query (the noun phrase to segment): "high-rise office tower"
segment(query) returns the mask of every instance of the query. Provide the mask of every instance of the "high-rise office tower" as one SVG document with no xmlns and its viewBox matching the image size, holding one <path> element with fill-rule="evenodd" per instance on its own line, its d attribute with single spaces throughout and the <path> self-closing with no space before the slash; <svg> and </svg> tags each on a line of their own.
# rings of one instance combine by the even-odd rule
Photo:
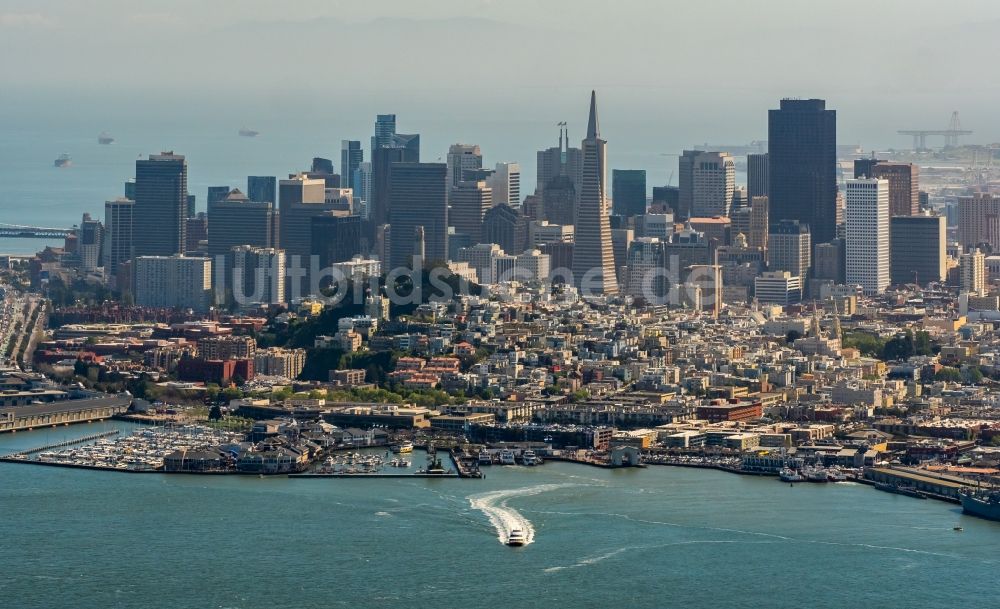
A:
<svg viewBox="0 0 1000 609">
<path fill-rule="evenodd" d="M 105 202 L 105 235 L 103 253 L 103 263 L 106 277 L 112 278 L 116 276 L 120 265 L 134 258 L 133 247 L 133 219 L 134 201 L 126 198 L 118 198 Z"/>
<path fill-rule="evenodd" d="M 575 219 L 576 205 L 579 193 L 569 176 L 557 176 L 549 181 L 541 196 L 542 200 L 540 218 L 556 224 L 573 224 Z"/>
<path fill-rule="evenodd" d="M 676 216 L 678 221 L 685 221 L 693 215 L 694 179 L 694 171 L 695 159 L 705 151 L 697 150 L 684 150 L 678 158 L 678 202 Z"/>
<path fill-rule="evenodd" d="M 372 163 L 372 191 L 368 207 L 369 211 L 369 218 L 371 225 L 376 226 L 389 223 L 389 206 L 390 172 L 391 166 L 396 163 L 409 163 L 418 162 L 406 148 L 383 147 L 373 150 Z"/>
<path fill-rule="evenodd" d="M 752 153 L 747 155 L 747 195 L 750 200 L 754 197 L 768 195 L 768 153 Z"/>
<path fill-rule="evenodd" d="M 733 195 L 731 199 L 730 208 L 729 212 L 730 216 L 734 212 L 742 209 L 749 208 L 749 200 L 747 187 L 736 187 L 733 191 Z"/>
<path fill-rule="evenodd" d="M 816 244 L 814 249 L 813 264 L 810 274 L 811 278 L 820 281 L 828 281 L 837 284 L 843 284 L 845 280 L 843 267 L 844 243 L 842 239 L 836 239 L 831 242 L 823 244 Z"/>
<path fill-rule="evenodd" d="M 352 180 L 353 184 L 354 196 L 361 214 L 364 220 L 369 220 L 370 212 L 369 202 L 371 198 L 372 184 L 372 166 L 371 162 L 361 162 L 355 171 Z"/>
<path fill-rule="evenodd" d="M 707 217 L 728 215 L 735 187 L 735 162 L 730 154 L 723 152 L 706 152 L 684 151 L 681 160 L 680 197 L 682 208 L 689 203 L 689 217 Z"/>
<path fill-rule="evenodd" d="M 1000 195 L 978 192 L 970 196 L 961 196 L 958 201 L 959 223 L 958 237 L 962 247 L 968 251 L 983 243 L 988 243 L 994 251 L 1000 250 Z"/>
<path fill-rule="evenodd" d="M 483 219 L 487 211 L 493 206 L 492 195 L 492 189 L 487 186 L 485 181 L 479 181 L 475 182 L 463 181 L 451 187 L 449 198 L 449 225 L 453 227 L 457 233 L 463 234 L 468 236 L 472 244 L 480 243 L 482 238 L 482 231 Z"/>
<path fill-rule="evenodd" d="M 204 254 L 207 246 L 208 232 L 208 220 L 206 212 L 199 212 L 192 216 L 186 217 L 185 240 L 185 253 L 190 254 L 196 253 L 200 254 Z"/>
<path fill-rule="evenodd" d="M 587 137 L 582 141 L 581 148 L 583 155 L 582 182 L 575 222 L 576 227 L 573 266 L 574 283 L 586 293 L 601 295 L 616 294 L 618 289 L 615 271 L 606 187 L 606 141 L 600 138 L 596 102 L 596 92 L 592 91 L 587 132 Z"/>
<path fill-rule="evenodd" d="M 396 114 L 379 114 L 376 119 L 374 133 L 371 139 L 370 149 L 374 158 L 374 149 L 391 146 L 393 137 L 396 132 Z"/>
<path fill-rule="evenodd" d="M 311 254 L 311 217 L 331 210 L 333 206 L 325 202 L 325 183 L 323 179 L 310 178 L 302 174 L 297 174 L 279 182 L 280 244 L 281 249 L 285 250 L 287 263 L 290 268 L 295 267 L 296 263 L 294 256 L 300 256 L 299 264 L 308 266 L 308 258 Z"/>
<path fill-rule="evenodd" d="M 127 179 L 124 185 L 124 198 L 134 201 L 136 189 L 135 178 Z"/>
<path fill-rule="evenodd" d="M 281 304 L 285 302 L 285 280 L 286 276 L 285 265 L 285 254 L 281 249 L 256 247 L 248 245 L 241 245 L 231 248 L 228 265 L 231 270 L 232 282 L 227 285 L 232 291 L 233 300 L 239 308 L 244 309 L 262 305 Z"/>
<path fill-rule="evenodd" d="M 849 285 L 861 285 L 866 294 L 880 294 L 890 285 L 890 253 L 889 190 L 888 181 L 874 178 L 850 179 L 846 184 L 846 263 L 845 278 Z"/>
<path fill-rule="evenodd" d="M 172 255 L 170 256 L 136 256 L 135 261 L 135 302 L 140 306 L 160 308 L 189 308 L 200 313 L 207 312 L 211 304 L 211 276 L 212 264 L 210 258 Z"/>
<path fill-rule="evenodd" d="M 341 151 L 341 184 L 348 188 L 356 189 L 355 182 L 355 173 L 364 159 L 364 154 L 360 141 L 352 140 L 342 140 Z"/>
<path fill-rule="evenodd" d="M 985 255 L 981 250 L 975 247 L 972 251 L 961 255 L 959 260 L 960 280 L 960 293 L 968 293 L 977 296 L 985 295 L 986 278 Z"/>
<path fill-rule="evenodd" d="M 104 235 L 104 228 L 99 220 L 91 218 L 90 213 L 84 213 L 79 228 L 79 239 L 77 249 L 82 270 L 87 271 L 93 271 L 102 265 L 102 246 Z"/>
<path fill-rule="evenodd" d="M 140 159 L 136 161 L 136 196 L 133 217 L 134 256 L 167 256 L 183 253 L 186 242 L 187 192 L 187 165 L 184 157 L 169 151 L 156 155 L 150 155 L 147 160 Z"/>
<path fill-rule="evenodd" d="M 767 196 L 759 196 L 751 199 L 750 214 L 750 229 L 747 235 L 749 247 L 761 248 L 765 253 L 765 261 L 769 244 L 768 245 L 769 226 L 769 201 Z"/>
<path fill-rule="evenodd" d="M 186 197 L 186 214 L 188 218 L 195 216 L 197 212 L 196 209 L 197 208 L 196 201 L 196 195 L 192 194 L 188 194 Z"/>
<path fill-rule="evenodd" d="M 646 213 L 646 170 L 636 170 L 614 169 L 612 173 L 612 202 L 613 214 L 628 218 Z"/>
<path fill-rule="evenodd" d="M 889 184 L 890 217 L 895 216 L 911 216 L 919 213 L 919 167 L 910 163 L 879 161 L 873 168 L 871 177 L 875 178 L 886 179 Z"/>
<path fill-rule="evenodd" d="M 350 215 L 340 211 L 331 211 L 316 215 L 311 218 L 311 240 L 312 254 L 318 256 L 320 268 L 325 268 L 335 263 L 349 260 L 361 252 L 361 218 L 357 215 Z"/>
<path fill-rule="evenodd" d="M 528 220 L 519 210 L 504 203 L 493 205 L 484 215 L 481 242 L 489 244 L 497 244 L 506 252 L 513 255 L 523 252 L 527 248 Z"/>
<path fill-rule="evenodd" d="M 482 168 L 482 154 L 479 146 L 457 143 L 450 146 L 446 159 L 448 175 L 447 176 L 449 188 L 457 185 L 461 182 L 467 180 L 466 171 L 480 169 Z"/>
<path fill-rule="evenodd" d="M 442 163 L 409 163 L 401 162 L 392 164 L 390 172 L 389 197 L 389 223 L 391 227 L 390 248 L 390 264 L 392 268 L 409 266 L 413 249 L 412 236 L 419 225 L 424 228 L 426 261 L 444 261 L 447 257 L 448 208 L 447 201 L 447 165 Z"/>
<path fill-rule="evenodd" d="M 649 300 L 662 298 L 666 295 L 667 283 L 665 275 L 662 271 L 665 265 L 663 244 L 657 237 L 641 237 L 633 240 L 629 247 L 626 262 L 627 273 L 626 290 L 629 295 L 635 298 L 645 298 Z"/>
<path fill-rule="evenodd" d="M 515 162 L 500 162 L 495 165 L 494 172 L 486 180 L 488 186 L 492 189 L 494 205 L 504 203 L 516 208 L 521 206 L 520 187 L 520 165 Z"/>
<path fill-rule="evenodd" d="M 275 176 L 248 176 L 247 181 L 247 190 L 246 194 L 249 200 L 253 202 L 269 202 L 277 206 L 277 180 Z"/>
<path fill-rule="evenodd" d="M 226 198 L 232 190 L 229 186 L 208 186 L 206 204 L 208 209 L 210 210 L 213 204 Z"/>
<path fill-rule="evenodd" d="M 853 162 L 853 178 L 857 179 L 862 178 L 874 177 L 874 167 L 879 163 L 886 162 L 883 160 L 875 158 L 874 154 L 868 158 L 855 159 Z"/>
<path fill-rule="evenodd" d="M 679 186 L 654 186 L 652 189 L 651 213 L 671 213 L 678 218 L 679 200 Z"/>
<path fill-rule="evenodd" d="M 582 152 L 580 148 L 574 148 L 569 146 L 568 128 L 560 124 L 559 147 L 553 147 L 537 152 L 536 194 L 544 195 L 553 180 L 558 177 L 564 177 L 568 178 L 577 196 L 580 192 L 582 176 Z"/>
<path fill-rule="evenodd" d="M 275 203 L 268 201 L 253 201 L 238 189 L 233 189 L 224 199 L 210 205 L 208 212 L 208 242 L 207 253 L 212 257 L 228 254 L 236 245 L 247 245 L 265 249 L 278 247 L 279 219 Z"/>
<path fill-rule="evenodd" d="M 332 160 L 320 157 L 314 157 L 312 160 L 310 173 L 319 174 L 325 176 L 331 176 L 335 174 L 334 165 Z"/>
<path fill-rule="evenodd" d="M 913 283 L 920 285 L 944 281 L 947 271 L 946 240 L 946 221 L 943 216 L 921 215 L 903 215 L 890 218 L 890 278 L 893 285 Z"/>
<path fill-rule="evenodd" d="M 804 284 L 811 265 L 811 237 L 808 226 L 793 220 L 785 220 L 771 226 L 768 237 L 768 252 L 769 270 L 774 271 L 786 271 L 801 278 Z"/>
<path fill-rule="evenodd" d="M 783 220 L 792 219 L 809 226 L 813 243 L 829 242 L 836 237 L 836 204 L 837 190 L 836 167 L 836 111 L 826 109 L 825 101 L 818 99 L 782 99 L 778 110 L 769 110 L 768 131 L 768 189 L 770 222 L 773 226 Z"/>
</svg>

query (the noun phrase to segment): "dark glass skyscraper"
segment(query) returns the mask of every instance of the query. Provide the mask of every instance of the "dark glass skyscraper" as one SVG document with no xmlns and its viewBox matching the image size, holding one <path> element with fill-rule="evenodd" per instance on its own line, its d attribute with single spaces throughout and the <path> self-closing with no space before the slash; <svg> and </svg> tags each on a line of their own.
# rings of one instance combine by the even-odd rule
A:
<svg viewBox="0 0 1000 609">
<path fill-rule="evenodd" d="M 769 110 L 768 164 L 769 176 L 769 218 L 772 227 L 784 220 L 796 220 L 809 226 L 813 243 L 828 243 L 836 237 L 836 205 L 837 193 L 836 170 L 836 111 L 826 109 L 824 99 L 782 99 L 778 110 Z"/>
<path fill-rule="evenodd" d="M 341 159 L 341 183 L 344 187 L 355 188 L 354 179 L 354 174 L 364 160 L 364 156 L 360 141 L 350 140 L 342 140 Z"/>
<path fill-rule="evenodd" d="M 277 180 L 275 176 L 248 176 L 247 181 L 247 195 L 249 200 L 253 202 L 269 202 L 277 205 Z"/>
<path fill-rule="evenodd" d="M 646 213 L 646 170 L 613 169 L 612 174 L 612 207 L 614 215 L 626 217 L 626 218 Z"/>
<path fill-rule="evenodd" d="M 233 189 L 225 198 L 210 205 L 208 212 L 208 245 L 207 252 L 211 257 L 227 254 L 234 246 L 247 245 L 264 248 L 277 248 L 279 244 L 278 239 L 278 219 L 277 206 L 272 201 L 253 201 L 237 189 Z"/>
<path fill-rule="evenodd" d="M 752 201 L 753 197 L 768 195 L 768 162 L 769 158 L 767 153 L 752 153 L 747 155 L 747 197 L 748 201 Z"/>
<path fill-rule="evenodd" d="M 390 242 L 390 264 L 392 268 L 409 266 L 414 249 L 414 237 L 417 227 L 422 227 L 424 232 L 426 261 L 444 261 L 447 257 L 447 233 L 448 229 L 447 196 L 447 166 L 443 163 L 392 163 L 390 173 L 389 204 Z"/>
<path fill-rule="evenodd" d="M 232 189 L 228 186 L 209 186 L 207 192 L 207 198 L 206 203 L 209 212 L 214 204 L 225 199 L 229 194 Z"/>
<path fill-rule="evenodd" d="M 185 157 L 171 152 L 165 152 L 158 155 L 150 155 L 147 160 L 140 159 L 136 161 L 136 180 L 133 222 L 134 252 L 135 256 L 167 256 L 183 253 L 186 239 L 187 197 L 187 169 Z"/>
<path fill-rule="evenodd" d="M 393 137 L 396 132 L 396 114 L 379 114 L 376 119 L 374 133 L 371 139 L 370 149 L 374 158 L 374 151 L 378 148 L 385 147 L 391 145 Z"/>
</svg>

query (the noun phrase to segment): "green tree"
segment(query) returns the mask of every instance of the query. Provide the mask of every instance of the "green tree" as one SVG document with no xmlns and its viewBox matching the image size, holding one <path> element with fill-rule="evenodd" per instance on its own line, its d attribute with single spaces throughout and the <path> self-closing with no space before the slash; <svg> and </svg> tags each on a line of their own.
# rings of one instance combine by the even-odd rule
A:
<svg viewBox="0 0 1000 609">
<path fill-rule="evenodd" d="M 983 372 L 976 366 L 967 366 L 962 369 L 961 374 L 964 382 L 970 384 L 979 384 L 983 379 Z"/>
<path fill-rule="evenodd" d="M 914 355 L 915 351 L 914 337 L 911 331 L 907 330 L 903 335 L 897 335 L 885 343 L 882 352 L 882 359 L 887 361 L 896 360 L 905 360 Z"/>
<path fill-rule="evenodd" d="M 936 373 L 934 377 L 936 381 L 949 382 L 957 382 L 959 383 L 963 381 L 963 375 L 959 369 L 952 367 L 944 367 Z"/>
<path fill-rule="evenodd" d="M 222 414 L 221 407 L 217 404 L 213 405 L 209 412 L 208 416 L 209 420 L 218 421 L 222 419 Z"/>
<path fill-rule="evenodd" d="M 785 338 L 786 344 L 792 344 L 796 340 L 802 338 L 802 334 L 796 330 L 792 329 L 794 330 L 789 330 L 786 334 Z"/>
</svg>

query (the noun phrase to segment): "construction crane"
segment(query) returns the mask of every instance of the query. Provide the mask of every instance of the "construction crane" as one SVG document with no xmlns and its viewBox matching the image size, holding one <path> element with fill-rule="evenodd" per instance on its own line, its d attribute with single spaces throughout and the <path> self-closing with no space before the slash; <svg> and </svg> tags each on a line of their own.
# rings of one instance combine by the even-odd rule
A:
<svg viewBox="0 0 1000 609">
<path fill-rule="evenodd" d="M 672 168 L 671 171 L 668 181 L 667 180 L 666 186 L 671 186 L 675 174 L 676 168 Z M 672 153 L 660 153 L 659 156 L 670 157 L 680 157 L 680 154 Z"/>
<path fill-rule="evenodd" d="M 926 138 L 929 136 L 944 136 L 944 147 L 958 147 L 959 136 L 972 134 L 972 130 L 962 130 L 958 111 L 954 111 L 949 122 L 948 128 L 943 130 L 901 130 L 896 132 L 901 135 L 908 135 L 913 137 L 913 149 L 917 151 L 923 151 L 928 150 L 926 146 Z"/>
</svg>

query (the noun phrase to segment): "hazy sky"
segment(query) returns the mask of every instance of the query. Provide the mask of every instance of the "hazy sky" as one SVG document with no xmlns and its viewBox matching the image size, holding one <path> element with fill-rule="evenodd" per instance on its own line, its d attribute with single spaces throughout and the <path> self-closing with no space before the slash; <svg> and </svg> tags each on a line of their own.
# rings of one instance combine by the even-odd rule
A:
<svg viewBox="0 0 1000 609">
<path fill-rule="evenodd" d="M 904 146 L 910 141 L 894 134 L 898 128 L 944 128 L 953 109 L 980 142 L 1000 141 L 1000 122 L 994 110 L 1000 87 L 995 68 L 1000 52 L 1000 3 L 993 1 L 874 0 L 826 2 L 795 0 L 685 2 L 633 0 L 602 2 L 582 0 L 339 0 L 270 1 L 0 0 L 0 108 L 16 120 L 67 106 L 82 114 L 114 108 L 114 113 L 138 119 L 171 106 L 179 121 L 195 111 L 254 116 L 270 113 L 296 120 L 312 117 L 359 124 L 349 137 L 365 138 L 375 112 L 398 112 L 404 132 L 408 124 L 457 124 L 455 131 L 521 116 L 547 125 L 567 116 L 580 125 L 590 87 L 599 90 L 604 134 L 616 128 L 671 134 L 671 141 L 733 143 L 766 137 L 766 112 L 782 97 L 823 97 L 839 113 L 839 141 Z"/>
</svg>

